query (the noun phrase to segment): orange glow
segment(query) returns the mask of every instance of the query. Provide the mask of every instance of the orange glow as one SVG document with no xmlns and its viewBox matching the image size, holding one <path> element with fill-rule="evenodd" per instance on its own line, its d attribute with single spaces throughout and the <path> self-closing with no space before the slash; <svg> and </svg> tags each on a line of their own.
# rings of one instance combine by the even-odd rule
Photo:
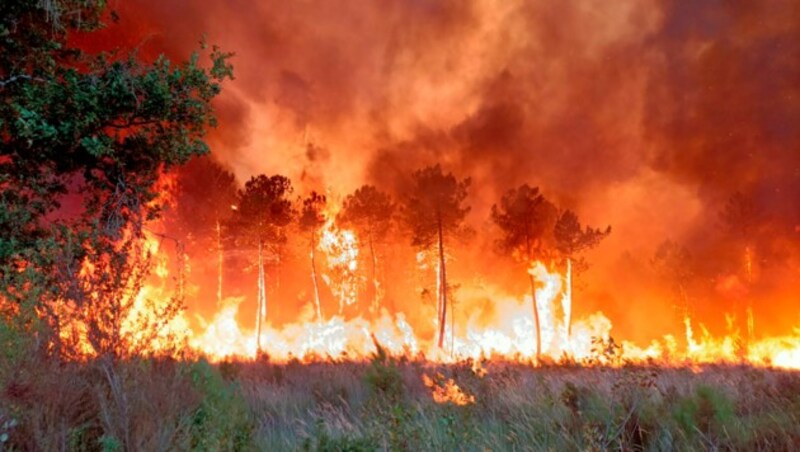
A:
<svg viewBox="0 0 800 452">
<path fill-rule="evenodd" d="M 498 296 L 494 301 L 495 319 L 489 324 L 472 317 L 455 326 L 456 335 L 449 331 L 446 349 L 439 349 L 431 337 L 420 337 L 402 312 L 392 314 L 385 309 L 375 318 L 332 316 L 321 322 L 316 322 L 309 303 L 297 321 L 278 326 L 266 325 L 262 331 L 261 343 L 266 355 L 275 362 L 324 360 L 329 361 L 367 361 L 376 351 L 373 336 L 390 355 L 444 362 L 472 360 L 474 373 L 480 377 L 486 372 L 479 363 L 484 359 L 499 359 L 536 364 L 531 297 Z M 601 311 L 574 320 L 570 337 L 566 332 L 566 316 L 572 306 L 565 289 L 565 277 L 538 260 L 528 270 L 539 282 L 537 297 L 542 327 L 543 359 L 547 361 L 568 360 L 588 365 L 595 364 L 615 366 L 628 362 L 637 363 L 653 362 L 673 366 L 719 363 L 740 363 L 800 370 L 800 328 L 791 336 L 766 338 L 751 342 L 746 349 L 741 346 L 741 333 L 732 329 L 726 336 L 713 337 L 702 324 L 695 327 L 690 316 L 683 317 L 685 346 L 679 346 L 674 336 L 668 335 L 644 347 L 625 341 L 609 346 L 613 323 Z M 256 333 L 237 320 L 242 297 L 227 298 L 210 320 L 199 319 L 194 326 L 182 311 L 162 329 L 150 352 L 159 353 L 183 341 L 192 349 L 214 361 L 233 358 L 250 360 L 256 353 Z M 130 315 L 122 325 L 136 344 L 136 326 L 144 322 L 161 300 L 169 300 L 167 264 L 164 253 L 155 237 L 148 237 L 146 248 L 154 257 L 157 271 L 136 298 Z M 349 254 L 343 243 L 356 243 L 352 231 L 340 231 L 328 223 L 324 235 L 330 243 L 322 245 L 333 264 L 355 269 L 357 253 Z M 463 393 L 454 382 L 427 378 L 426 384 L 434 390 L 434 398 L 437 402 L 470 403 L 475 399 Z"/>
<path fill-rule="evenodd" d="M 453 379 L 445 379 L 443 375 L 437 373 L 433 379 L 423 373 L 422 378 L 426 387 L 432 389 L 432 396 L 434 401 L 440 404 L 451 403 L 459 406 L 463 406 L 471 404 L 475 402 L 475 397 L 466 393 L 457 385 Z"/>
</svg>

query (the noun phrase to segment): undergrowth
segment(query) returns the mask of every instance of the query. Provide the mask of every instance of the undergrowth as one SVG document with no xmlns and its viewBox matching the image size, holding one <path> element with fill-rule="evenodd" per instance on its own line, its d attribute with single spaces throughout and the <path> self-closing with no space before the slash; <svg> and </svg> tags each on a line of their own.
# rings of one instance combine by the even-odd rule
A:
<svg viewBox="0 0 800 452">
<path fill-rule="evenodd" d="M 534 367 L 510 363 L 482 363 L 487 374 L 473 372 L 472 362 L 446 365 L 392 359 L 380 347 L 369 363 L 297 363 L 277 364 L 268 362 L 213 364 L 200 360 L 137 359 L 124 361 L 58 362 L 34 356 L 14 356 L 16 367 L 4 366 L 0 390 L 0 450 L 72 450 L 83 451 L 148 450 L 302 450 L 325 451 L 420 450 L 709 450 L 794 450 L 800 447 L 800 376 L 793 372 L 733 366 L 711 366 L 696 370 L 651 367 Z M 475 401 L 464 405 L 434 402 L 430 389 L 422 382 L 423 375 L 452 381 Z"/>
</svg>

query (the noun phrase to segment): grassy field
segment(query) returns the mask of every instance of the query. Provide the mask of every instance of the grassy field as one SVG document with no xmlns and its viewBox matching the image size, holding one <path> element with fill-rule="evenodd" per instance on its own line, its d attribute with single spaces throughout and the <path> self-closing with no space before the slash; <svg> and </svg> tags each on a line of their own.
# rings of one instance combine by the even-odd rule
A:
<svg viewBox="0 0 800 452">
<path fill-rule="evenodd" d="M 800 373 L 735 366 L 715 366 L 699 368 L 624 367 L 616 368 L 565 366 L 534 367 L 509 363 L 486 363 L 476 373 L 473 363 L 443 365 L 378 357 L 369 363 L 302 363 L 234 362 L 211 365 L 203 361 L 143 360 L 112 364 L 101 361 L 80 364 L 31 361 L 4 371 L 0 423 L 0 450 L 557 450 L 615 449 L 636 450 L 738 449 L 751 450 L 797 450 L 800 446 Z M 451 378 L 474 402 L 462 405 L 435 402 L 423 375 L 440 384 Z"/>
</svg>

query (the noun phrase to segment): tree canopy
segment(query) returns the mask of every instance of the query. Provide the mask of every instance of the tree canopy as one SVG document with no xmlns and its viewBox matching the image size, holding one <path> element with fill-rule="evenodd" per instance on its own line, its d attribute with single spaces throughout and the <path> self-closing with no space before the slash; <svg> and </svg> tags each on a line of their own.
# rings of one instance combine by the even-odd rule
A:
<svg viewBox="0 0 800 452">
<path fill-rule="evenodd" d="M 247 246 L 255 246 L 259 243 L 276 244 L 283 244 L 286 240 L 286 233 L 284 228 L 292 222 L 296 214 L 289 197 L 293 190 L 291 182 L 286 176 L 276 175 L 269 177 L 265 175 L 259 175 L 251 178 L 238 193 L 235 211 L 229 223 L 229 227 L 237 243 Z"/>
<path fill-rule="evenodd" d="M 202 65 L 199 52 L 176 64 L 162 56 L 151 62 L 142 61 L 135 52 L 90 54 L 71 46 L 67 37 L 74 32 L 91 32 L 105 26 L 106 3 L 77 0 L 22 0 L 2 3 L 0 11 L 0 197 L 0 297 L 18 305 L 24 302 L 38 312 L 56 313 L 52 302 L 74 306 L 73 312 L 103 301 L 85 293 L 99 283 L 109 293 L 131 290 L 140 272 L 123 268 L 114 269 L 118 274 L 131 276 L 104 280 L 86 268 L 101 269 L 97 264 L 133 265 L 133 255 L 142 255 L 132 243 L 142 233 L 143 222 L 158 215 L 161 206 L 156 187 L 161 173 L 209 150 L 203 136 L 216 124 L 210 101 L 220 93 L 221 83 L 232 76 L 229 55 L 213 46 L 208 65 Z M 57 329 L 55 319 L 45 314 L 45 324 Z M 72 286 L 70 290 L 62 290 L 65 283 Z"/>
<path fill-rule="evenodd" d="M 385 236 L 391 227 L 395 206 L 390 196 L 371 185 L 364 185 L 351 194 L 347 196 L 343 202 L 342 209 L 337 218 L 337 222 L 346 227 L 353 227 L 360 235 L 375 239 Z"/>
<path fill-rule="evenodd" d="M 545 242 L 549 236 L 550 229 L 555 221 L 556 213 L 556 207 L 542 195 L 538 188 L 525 184 L 517 188 L 511 189 L 503 195 L 499 204 L 492 205 L 491 217 L 494 222 L 502 231 L 502 235 L 497 243 L 501 251 L 514 253 L 528 264 L 532 260 L 541 256 L 545 249 Z"/>
<path fill-rule="evenodd" d="M 470 178 L 459 180 L 451 173 L 444 174 L 439 164 L 415 171 L 412 175 L 412 187 L 406 202 L 404 219 L 412 234 L 412 245 L 424 248 L 432 246 L 441 232 L 449 234 L 463 231 L 465 215 L 470 211 L 470 207 L 464 205 L 471 182 Z"/>
<path fill-rule="evenodd" d="M 554 235 L 556 242 L 556 248 L 565 258 L 574 259 L 578 253 L 595 246 L 612 231 L 610 225 L 604 230 L 591 228 L 587 226 L 583 229 L 576 214 L 570 210 L 565 210 L 559 217 L 554 227 Z"/>
</svg>

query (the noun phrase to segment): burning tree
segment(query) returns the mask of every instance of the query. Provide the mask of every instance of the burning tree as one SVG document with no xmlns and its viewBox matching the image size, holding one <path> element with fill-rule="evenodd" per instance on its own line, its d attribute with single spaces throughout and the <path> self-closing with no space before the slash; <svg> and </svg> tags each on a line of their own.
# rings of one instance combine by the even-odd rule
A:
<svg viewBox="0 0 800 452">
<path fill-rule="evenodd" d="M 203 157 L 192 160 L 178 169 L 175 202 L 174 226 L 169 223 L 168 227 L 177 229 L 189 241 L 200 241 L 207 244 L 204 240 L 213 237 L 215 250 L 217 254 L 217 303 L 221 304 L 223 293 L 224 250 L 222 236 L 222 225 L 227 222 L 233 212 L 231 206 L 235 204 L 237 191 L 234 176 L 210 157 Z"/>
<path fill-rule="evenodd" d="M 678 244 L 670 240 L 666 240 L 659 245 L 651 262 L 659 274 L 665 279 L 672 284 L 677 297 L 681 303 L 681 307 L 685 315 L 688 315 L 690 308 L 690 298 L 688 289 L 688 285 L 694 276 L 694 272 L 692 262 L 692 257 L 686 247 Z"/>
<path fill-rule="evenodd" d="M 762 220 L 761 215 L 752 199 L 738 191 L 729 199 L 720 215 L 724 226 L 729 234 L 736 240 L 736 246 L 743 246 L 743 258 L 742 265 L 748 290 L 752 290 L 755 269 L 754 262 L 758 262 L 754 245 L 760 222 Z M 753 339 L 754 333 L 754 316 L 752 302 L 752 294 L 748 294 L 746 303 L 747 335 L 748 341 Z"/>
<path fill-rule="evenodd" d="M 443 347 L 447 314 L 448 285 L 446 275 L 445 242 L 448 237 L 464 231 L 464 218 L 471 208 L 463 205 L 467 195 L 467 191 L 471 181 L 469 178 L 459 181 L 450 173 L 444 174 L 439 164 L 415 171 L 412 176 L 412 186 L 405 206 L 404 219 L 412 234 L 412 244 L 424 250 L 436 245 L 438 253 L 438 285 L 439 289 L 437 298 L 438 346 Z"/>
<path fill-rule="evenodd" d="M 692 312 L 692 305 L 690 301 L 689 286 L 695 276 L 692 257 L 687 248 L 670 240 L 666 240 L 659 245 L 651 262 L 657 272 L 670 284 L 675 296 L 679 302 L 679 307 L 686 332 L 687 341 L 693 341 L 691 324 Z"/>
<path fill-rule="evenodd" d="M 257 342 L 257 351 L 261 351 L 261 335 L 262 321 L 266 317 L 267 301 L 264 257 L 265 247 L 270 247 L 273 253 L 287 241 L 285 228 L 290 224 L 296 214 L 288 197 L 292 191 L 291 181 L 286 177 L 279 175 L 268 176 L 260 175 L 251 178 L 238 193 L 236 208 L 228 226 L 229 232 L 240 245 L 257 248 L 258 273 L 258 303 L 256 324 Z"/>
<path fill-rule="evenodd" d="M 492 205 L 491 217 L 494 222 L 501 230 L 503 235 L 497 242 L 499 249 L 504 252 L 510 253 L 525 266 L 526 272 L 530 267 L 532 262 L 543 258 L 547 252 L 546 245 L 546 239 L 555 220 L 557 208 L 542 195 L 537 187 L 531 187 L 526 184 L 518 188 L 507 191 L 503 196 L 499 205 Z M 538 305 L 536 295 L 536 283 L 534 275 L 529 272 L 534 318 L 536 333 L 536 354 L 537 360 L 541 358 L 541 330 Z"/>
<path fill-rule="evenodd" d="M 371 311 L 377 311 L 380 301 L 380 289 L 381 285 L 377 275 L 378 259 L 376 249 L 376 242 L 384 241 L 391 228 L 395 209 L 395 205 L 389 195 L 370 185 L 364 185 L 358 189 L 344 200 L 342 210 L 336 219 L 342 226 L 353 228 L 362 240 L 366 240 L 370 253 L 372 287 L 373 289 Z"/>
<path fill-rule="evenodd" d="M 583 230 L 576 214 L 568 209 L 561 214 L 556 222 L 553 232 L 556 243 L 556 248 L 566 263 L 567 271 L 566 292 L 565 297 L 569 304 L 565 306 L 565 312 L 567 336 L 571 336 L 572 288 L 572 278 L 573 263 L 577 260 L 579 264 L 586 264 L 579 258 L 579 253 L 598 245 L 600 241 L 610 234 L 611 230 L 609 225 L 606 230 L 594 229 L 587 226 Z"/>
<path fill-rule="evenodd" d="M 206 129 L 216 123 L 209 103 L 220 91 L 220 83 L 232 74 L 226 55 L 213 48 L 211 69 L 201 67 L 197 54 L 184 63 L 174 64 L 162 56 L 150 64 L 142 63 L 133 52 L 130 56 L 89 55 L 70 45 L 69 32 L 92 32 L 103 26 L 105 2 L 64 1 L 15 2 L 13 7 L 0 8 L 0 154 L 0 308 L 4 322 L 14 317 L 30 334 L 33 325 L 43 326 L 37 340 L 47 351 L 59 353 L 60 327 L 69 323 L 68 316 L 82 312 L 102 313 L 109 308 L 121 316 L 131 304 L 106 305 L 131 290 L 141 271 L 119 267 L 133 264 L 145 221 L 155 218 L 162 207 L 155 188 L 161 172 L 209 150 L 203 139 Z M 93 341 L 98 353 L 120 346 L 113 333 L 111 339 Z M 99 316 L 90 322 L 99 327 L 106 324 Z"/>
<path fill-rule="evenodd" d="M 323 211 L 326 201 L 326 197 L 313 191 L 308 197 L 303 200 L 302 209 L 299 219 L 299 225 L 302 231 L 309 234 L 309 246 L 310 254 L 311 274 L 314 291 L 314 298 L 317 317 L 318 322 L 322 320 L 320 296 L 315 259 L 315 255 L 319 240 L 318 235 L 320 230 L 324 225 L 326 220 Z"/>
</svg>

